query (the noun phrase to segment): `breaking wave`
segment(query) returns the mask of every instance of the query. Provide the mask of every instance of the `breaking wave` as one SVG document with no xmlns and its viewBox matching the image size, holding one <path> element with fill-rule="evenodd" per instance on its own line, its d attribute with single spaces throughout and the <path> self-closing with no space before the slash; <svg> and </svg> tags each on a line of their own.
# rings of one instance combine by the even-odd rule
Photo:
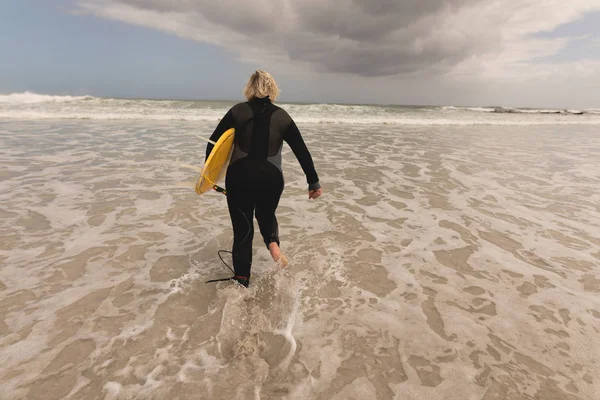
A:
<svg viewBox="0 0 600 400">
<path fill-rule="evenodd" d="M 600 124 L 600 109 L 585 110 L 531 109 L 496 107 L 458 107 L 452 106 L 436 107 L 365 105 L 317 104 L 291 104 L 282 103 L 281 106 L 287 110 L 298 123 L 334 124 L 427 125 L 542 125 L 565 124 Z M 66 119 L 103 120 L 200 121 L 218 121 L 234 103 L 230 101 L 151 100 L 147 99 L 123 99 L 101 98 L 90 96 L 61 96 L 25 92 L 5 95 L 0 95 L 0 119 L 43 120 L 62 120 Z"/>
<path fill-rule="evenodd" d="M 51 103 L 61 103 L 81 101 L 95 99 L 95 97 L 86 95 L 87 96 L 63 96 L 55 95 L 39 94 L 27 91 L 22 93 L 14 93 L 6 95 L 0 95 L 0 103 L 5 103 L 18 105 L 19 104 L 28 104 Z"/>
</svg>

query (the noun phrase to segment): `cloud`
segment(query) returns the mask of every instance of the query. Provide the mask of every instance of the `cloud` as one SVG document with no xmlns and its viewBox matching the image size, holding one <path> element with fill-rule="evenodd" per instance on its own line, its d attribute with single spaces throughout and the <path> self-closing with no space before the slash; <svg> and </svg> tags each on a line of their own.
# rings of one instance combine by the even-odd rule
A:
<svg viewBox="0 0 600 400">
<path fill-rule="evenodd" d="M 555 54 L 567 45 L 569 38 L 542 38 L 534 34 L 555 30 L 558 26 L 574 21 L 588 12 L 600 9 L 600 3 L 596 0 L 453 0 L 250 0 L 210 1 L 177 0 L 80 0 L 79 10 L 102 17 L 154 28 L 186 38 L 214 44 L 238 54 L 241 60 L 254 63 L 304 66 L 319 72 L 355 75 L 367 77 L 424 75 L 481 76 L 509 71 L 508 76 L 522 70 L 525 62 Z"/>
</svg>

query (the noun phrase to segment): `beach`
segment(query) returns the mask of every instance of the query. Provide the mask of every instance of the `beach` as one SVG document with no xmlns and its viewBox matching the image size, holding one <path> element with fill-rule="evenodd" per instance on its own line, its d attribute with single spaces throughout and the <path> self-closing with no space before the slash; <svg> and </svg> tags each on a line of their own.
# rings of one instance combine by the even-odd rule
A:
<svg viewBox="0 0 600 400">
<path fill-rule="evenodd" d="M 0 391 L 2 399 L 446 399 L 451 400 L 600 399 L 600 114 L 593 110 L 508 110 L 491 107 L 422 107 L 283 104 L 298 125 L 315 162 L 324 191 L 322 198 L 308 201 L 304 174 L 290 149 L 284 143 L 283 170 L 286 185 L 277 213 L 283 250 L 291 262 L 286 270 L 276 268 L 256 229 L 251 287 L 247 290 L 230 282 L 205 284 L 205 280 L 230 276 L 216 251 L 231 248 L 232 232 L 225 196 L 212 191 L 199 197 L 189 185 L 199 174 L 189 166 L 202 166 L 207 139 L 232 102 L 128 100 L 26 95 L 0 98 Z"/>
</svg>

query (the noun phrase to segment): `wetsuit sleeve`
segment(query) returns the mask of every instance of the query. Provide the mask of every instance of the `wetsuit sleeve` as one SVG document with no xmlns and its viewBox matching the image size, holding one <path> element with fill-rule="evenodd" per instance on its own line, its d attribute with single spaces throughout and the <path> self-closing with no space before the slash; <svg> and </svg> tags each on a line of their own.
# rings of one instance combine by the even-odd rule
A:
<svg viewBox="0 0 600 400">
<path fill-rule="evenodd" d="M 214 131 L 210 137 L 210 141 L 217 142 L 224 132 L 233 127 L 233 123 L 234 123 L 232 110 L 231 108 L 221 120 Z M 214 145 L 208 142 L 205 158 L 205 163 L 208 158 L 214 146 Z"/>
<path fill-rule="evenodd" d="M 292 120 L 288 128 L 285 132 L 283 138 L 290 147 L 298 160 L 306 176 L 310 191 L 311 190 L 315 190 L 320 188 L 319 179 L 310 153 L 306 146 L 298 128 L 293 120 Z"/>
</svg>

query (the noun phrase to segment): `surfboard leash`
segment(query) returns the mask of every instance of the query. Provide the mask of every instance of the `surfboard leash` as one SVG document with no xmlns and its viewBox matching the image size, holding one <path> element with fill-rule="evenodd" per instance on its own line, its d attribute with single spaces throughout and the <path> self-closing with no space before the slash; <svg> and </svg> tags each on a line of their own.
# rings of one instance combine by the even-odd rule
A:
<svg viewBox="0 0 600 400">
<path fill-rule="evenodd" d="M 236 276 L 233 268 L 227 264 L 221 255 L 221 253 L 228 253 L 234 255 L 231 251 L 221 249 L 217 252 L 221 262 L 235 275 L 228 278 L 215 279 L 206 281 L 205 283 L 222 282 L 232 280 L 236 281 L 246 287 L 248 286 L 249 280 L 250 277 L 246 277 Z M 212 189 L 219 193 L 221 193 L 227 197 L 227 190 L 213 182 L 209 179 L 205 177 L 212 185 L 213 183 Z M 248 231 L 242 242 L 246 241 L 251 231 L 251 226 L 250 222 L 244 213 L 243 210 L 236 205 L 237 210 L 244 216 L 248 225 Z"/>
<path fill-rule="evenodd" d="M 211 185 L 212 183 L 212 189 L 219 193 L 221 193 L 225 195 L 227 195 L 227 190 L 224 188 L 220 186 L 215 182 L 214 182 L 209 178 L 207 176 L 203 176 Z"/>
<path fill-rule="evenodd" d="M 217 192 L 221 193 L 225 195 L 227 195 L 227 191 L 226 189 L 215 184 L 213 184 L 212 189 L 216 191 Z"/>
</svg>

